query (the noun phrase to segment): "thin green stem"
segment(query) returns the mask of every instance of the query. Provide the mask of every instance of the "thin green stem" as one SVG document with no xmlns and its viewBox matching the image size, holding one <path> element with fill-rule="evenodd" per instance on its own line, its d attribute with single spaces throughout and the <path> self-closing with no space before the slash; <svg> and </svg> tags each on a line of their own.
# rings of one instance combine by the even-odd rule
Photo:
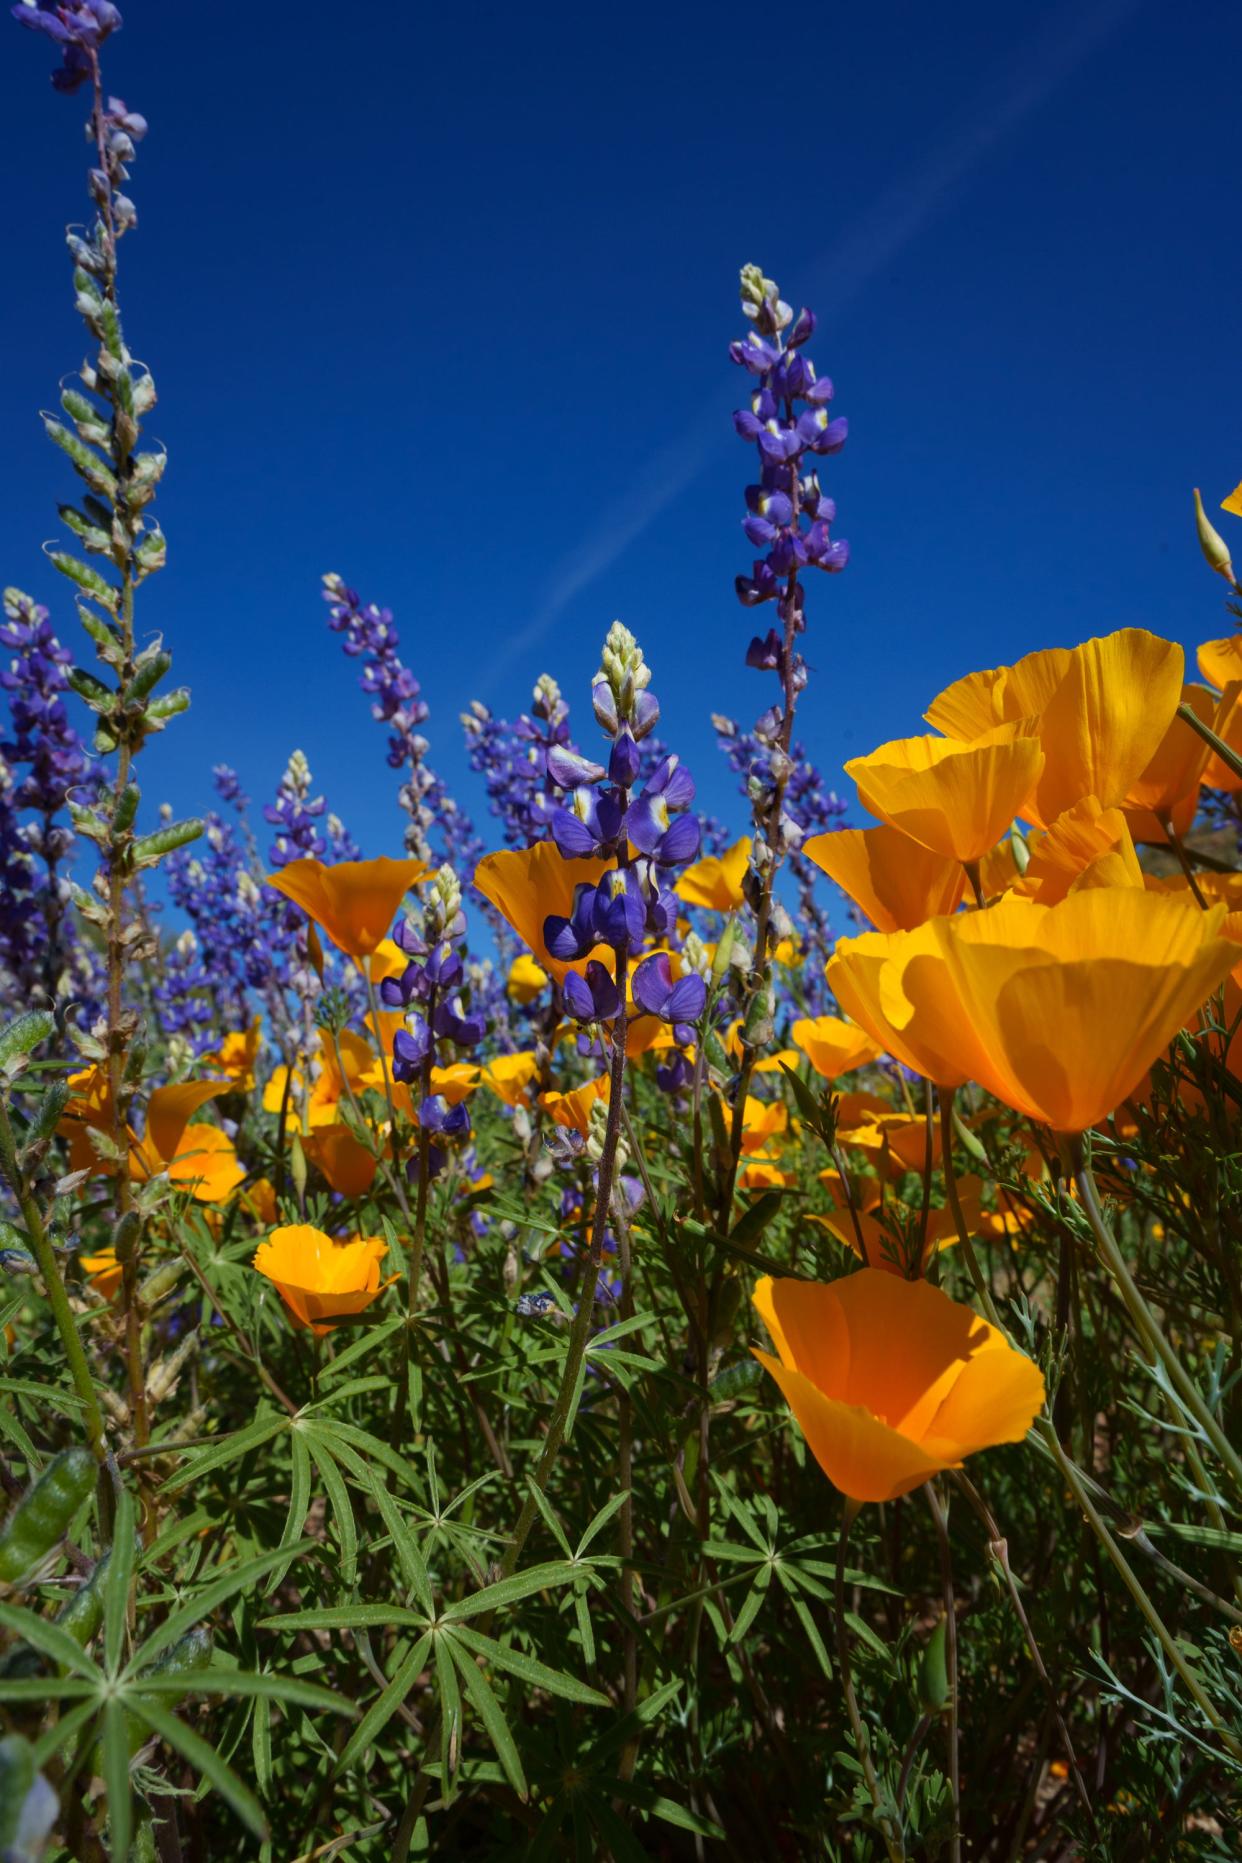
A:
<svg viewBox="0 0 1242 1863">
<path fill-rule="evenodd" d="M 947 1681 L 949 1782 L 952 1813 L 950 1844 L 950 1863 L 961 1863 L 961 1826 L 957 1644 L 956 1616 L 951 1555 L 946 1510 L 942 1507 L 933 1482 L 928 1481 L 923 1490 L 934 1523 L 940 1554 L 945 1621 L 945 1648 Z"/>
<path fill-rule="evenodd" d="M 1185 703 L 1178 707 L 1177 715 L 1190 725 L 1234 774 L 1242 778 L 1242 758 L 1208 725 Z"/>
<path fill-rule="evenodd" d="M 893 1831 L 887 1811 L 883 1792 L 872 1761 L 869 1738 L 858 1705 L 853 1682 L 850 1655 L 849 1629 L 845 1609 L 845 1586 L 846 1554 L 850 1532 L 858 1511 L 858 1503 L 846 1498 L 841 1529 L 837 1544 L 834 1596 L 837 1653 L 840 1682 L 863 1774 L 876 1814 L 876 1820 L 890 1863 L 903 1863 L 905 1851 L 900 1839 Z"/>
</svg>

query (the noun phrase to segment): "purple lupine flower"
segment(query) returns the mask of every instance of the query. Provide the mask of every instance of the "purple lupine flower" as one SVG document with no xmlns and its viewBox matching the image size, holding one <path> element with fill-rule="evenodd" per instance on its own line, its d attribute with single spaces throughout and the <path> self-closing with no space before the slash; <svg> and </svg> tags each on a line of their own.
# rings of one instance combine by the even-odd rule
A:
<svg viewBox="0 0 1242 1863">
<path fill-rule="evenodd" d="M 702 977 L 690 971 L 674 981 L 672 976 L 670 959 L 667 953 L 657 952 L 644 960 L 635 970 L 632 987 L 634 1000 L 642 1010 L 665 1021 L 687 1025 L 697 1022 L 706 1005 L 707 994 L 706 985 Z"/>
<path fill-rule="evenodd" d="M 418 1079 L 424 1063 L 432 1051 L 432 1035 L 427 1023 L 421 1015 L 415 1014 L 408 1017 L 404 1028 L 397 1030 L 393 1038 L 393 1075 L 396 1080 L 410 1084 Z"/>
<path fill-rule="evenodd" d="M 62 64 L 52 75 L 51 83 L 59 92 L 72 93 L 94 74 L 93 59 L 103 41 L 123 24 L 120 12 L 109 0 L 20 0 L 9 10 L 20 25 L 44 34 L 61 48 Z"/>
<path fill-rule="evenodd" d="M 674 754 L 664 758 L 626 814 L 625 831 L 636 848 L 661 865 L 678 865 L 692 860 L 698 852 L 701 837 L 697 818 L 685 813 L 695 796 L 694 778 Z"/>
<path fill-rule="evenodd" d="M 628 820 L 621 793 L 611 789 L 598 794 L 594 788 L 582 785 L 568 792 L 563 804 L 552 809 L 550 824 L 552 837 L 563 858 L 608 857 L 617 851 L 622 831 Z"/>
<path fill-rule="evenodd" d="M 620 1011 L 620 998 L 615 981 L 604 965 L 597 960 L 592 960 L 587 964 L 585 978 L 572 970 L 567 974 L 561 989 L 565 1007 L 570 1015 L 579 1021 L 595 1021 L 612 1020 Z"/>
<path fill-rule="evenodd" d="M 310 798 L 311 776 L 309 764 L 303 753 L 295 749 L 278 786 L 275 804 L 264 805 L 264 819 L 279 830 L 268 852 L 272 865 L 283 866 L 303 857 L 324 858 L 329 849 L 319 830 L 319 824 L 326 811 L 326 798 Z"/>
<path fill-rule="evenodd" d="M 429 1132 L 444 1138 L 459 1138 L 469 1133 L 471 1126 L 469 1110 L 464 1099 L 451 1106 L 443 1095 L 434 1094 L 423 1098 L 419 1108 L 419 1124 Z"/>
<path fill-rule="evenodd" d="M 501 821 L 506 843 L 524 848 L 546 835 L 552 810 L 561 800 L 563 789 L 581 779 L 570 777 L 560 783 L 554 773 L 553 758 L 560 751 L 575 755 L 569 731 L 569 710 L 554 679 L 544 674 L 535 684 L 530 714 L 523 714 L 514 726 L 493 716 L 486 706 L 477 701 L 461 716 L 471 768 L 484 776 L 491 812 Z"/>
<path fill-rule="evenodd" d="M 221 763 L 212 767 L 212 781 L 217 793 L 224 802 L 236 809 L 239 814 L 243 813 L 249 805 L 249 798 L 242 790 L 240 780 L 236 772 L 229 765 Z"/>
<path fill-rule="evenodd" d="M 435 1009 L 432 1023 L 437 1037 L 452 1041 L 459 1048 L 470 1049 L 476 1047 L 483 1039 L 486 1032 L 486 1024 L 483 1016 L 468 1013 L 463 1007 L 461 996 L 441 999 Z"/>
</svg>

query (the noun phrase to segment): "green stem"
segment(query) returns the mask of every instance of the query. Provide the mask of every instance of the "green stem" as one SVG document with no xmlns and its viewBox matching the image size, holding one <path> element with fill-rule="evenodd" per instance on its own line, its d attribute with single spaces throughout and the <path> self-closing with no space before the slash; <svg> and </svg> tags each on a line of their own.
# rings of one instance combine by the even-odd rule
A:
<svg viewBox="0 0 1242 1863">
<path fill-rule="evenodd" d="M 1185 703 L 1178 707 L 1177 716 L 1186 721 L 1212 749 L 1219 758 L 1238 776 L 1242 778 L 1242 758 L 1208 725 Z"/>
<path fill-rule="evenodd" d="M 65 1285 L 36 1199 L 26 1184 L 17 1162 L 15 1138 L 7 1107 L 0 1100 L 0 1161 L 16 1196 L 62 1342 L 74 1387 L 83 1405 L 88 1447 L 102 1467 L 107 1459 L 102 1412 L 82 1341 L 71 1309 Z"/>
<path fill-rule="evenodd" d="M 1141 1293 L 1100 1208 L 1095 1182 L 1079 1135 L 1072 1145 L 1075 1179 L 1082 1204 L 1102 1258 L 1116 1282 L 1137 1329 L 1148 1348 L 1160 1362 L 1186 1411 L 1194 1418 L 1238 1488 L 1242 1493 L 1242 1461 L 1171 1344 Z"/>
<path fill-rule="evenodd" d="M 846 1497 L 841 1529 L 837 1544 L 834 1596 L 837 1651 L 840 1681 L 862 1770 L 876 1814 L 876 1820 L 890 1863 L 904 1863 L 905 1851 L 900 1839 L 893 1834 L 885 1806 L 883 1793 L 872 1760 L 868 1735 L 859 1710 L 853 1683 L 850 1659 L 849 1632 L 845 1611 L 845 1586 L 846 1552 L 851 1528 L 859 1510 L 859 1503 Z"/>
<path fill-rule="evenodd" d="M 957 1229 L 959 1242 L 976 1293 L 990 1322 L 1003 1332 L 1008 1333 L 999 1315 L 972 1245 L 961 1204 L 952 1153 L 955 1089 L 942 1089 L 940 1093 L 940 1117 L 942 1141 L 942 1164 L 947 1200 Z"/>
<path fill-rule="evenodd" d="M 937 1496 L 934 1483 L 929 1481 L 923 1487 L 934 1524 L 940 1553 L 946 1631 L 945 1648 L 948 1695 L 948 1740 L 949 1780 L 952 1816 L 950 1863 L 961 1863 L 961 1829 L 958 1684 L 956 1617 L 951 1555 L 946 1512 Z"/>
</svg>

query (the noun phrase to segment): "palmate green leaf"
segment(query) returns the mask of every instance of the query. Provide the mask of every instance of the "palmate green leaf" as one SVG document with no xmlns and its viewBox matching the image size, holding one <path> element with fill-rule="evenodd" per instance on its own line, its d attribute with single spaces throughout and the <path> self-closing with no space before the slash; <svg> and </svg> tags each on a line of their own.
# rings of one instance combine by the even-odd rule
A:
<svg viewBox="0 0 1242 1863">
<path fill-rule="evenodd" d="M 133 1685 L 134 1691 L 142 1695 L 168 1695 L 179 1699 L 191 1694 L 201 1694 L 274 1700 L 308 1708 L 337 1713 L 352 1719 L 358 1713 L 353 1703 L 336 1692 L 285 1674 L 237 1670 L 220 1667 L 170 1675 L 140 1676 Z"/>
<path fill-rule="evenodd" d="M 551 1668 L 526 1654 L 466 1626 L 454 1624 L 448 1633 L 455 1640 L 496 1667 L 512 1674 L 532 1688 L 538 1688 L 567 1700 L 589 1706 L 610 1706 L 608 1697 L 573 1677 Z"/>
<path fill-rule="evenodd" d="M 330 1450 L 318 1431 L 306 1427 L 302 1432 L 319 1473 L 330 1505 L 341 1553 L 341 1582 L 351 1589 L 356 1576 L 357 1558 L 357 1530 L 348 1489 Z"/>
<path fill-rule="evenodd" d="M 460 1762 L 462 1727 L 462 1705 L 455 1664 L 443 1638 L 436 1635 L 433 1639 L 433 1650 L 439 1687 L 442 1783 L 446 1801 L 450 1803 L 455 1795 L 457 1770 Z"/>
<path fill-rule="evenodd" d="M 457 1646 L 452 1635 L 440 1640 L 448 1643 L 462 1681 L 510 1783 L 522 1799 L 528 1798 L 529 1790 L 516 1745 L 501 1707 L 488 1681 L 469 1652 Z"/>
<path fill-rule="evenodd" d="M 675 1678 L 652 1692 L 629 1713 L 618 1718 L 589 1749 L 588 1762 L 594 1768 L 610 1755 L 620 1750 L 632 1737 L 658 1718 L 682 1689 L 682 1679 Z"/>
<path fill-rule="evenodd" d="M 67 1632 L 53 1622 L 22 1606 L 8 1602 L 0 1604 L 0 1625 L 10 1630 L 41 1653 L 51 1658 L 59 1667 L 68 1669 L 98 1687 L 102 1685 L 101 1671 L 92 1659 Z"/>
<path fill-rule="evenodd" d="M 368 1482 L 371 1495 L 389 1531 L 406 1584 L 430 1616 L 434 1613 L 434 1596 L 427 1568 L 420 1549 L 393 1498 L 374 1470 L 367 1470 Z"/>
<path fill-rule="evenodd" d="M 111 1856 L 122 1859 L 128 1855 L 132 1829 L 132 1795 L 129 1769 L 130 1765 L 129 1720 L 120 1699 L 111 1699 L 105 1703 L 103 1713 L 102 1751 L 104 1776 L 107 1794 L 108 1818 Z"/>
<path fill-rule="evenodd" d="M 135 1561 L 135 1516 L 133 1500 L 128 1490 L 123 1488 L 117 1497 L 113 1540 L 104 1582 L 103 1601 L 104 1641 L 104 1664 L 109 1674 L 115 1674 L 120 1668 L 127 1633 L 131 1586 Z"/>
<path fill-rule="evenodd" d="M 309 1608 L 268 1617 L 259 1621 L 258 1628 L 284 1631 L 406 1627 L 422 1630 L 428 1627 L 427 1614 L 391 1604 L 371 1602 Z"/>
<path fill-rule="evenodd" d="M 383 1319 L 365 1330 L 334 1357 L 331 1363 L 323 1367 L 319 1375 L 319 1384 L 324 1385 L 340 1376 L 346 1369 L 360 1358 L 367 1355 L 380 1355 L 383 1343 L 407 1323 L 404 1314 Z M 329 1401 L 340 1395 L 340 1391 L 334 1390 L 322 1401 Z"/>
<path fill-rule="evenodd" d="M 265 1575 L 288 1554 L 279 1548 L 227 1569 L 206 1585 L 151 1633 L 132 1657 L 125 1674 L 130 1682 L 163 1651 L 201 1622 L 222 1603 Z M 293 1551 L 296 1557 L 316 1547 L 315 1541 L 304 1541 Z"/>
<path fill-rule="evenodd" d="M 538 1591 L 566 1583 L 577 1575 L 573 1564 L 558 1561 L 540 1564 L 483 1588 L 446 1606 L 442 1614 L 442 1622 L 451 1623 L 488 1611 L 498 1609 Z"/>
<path fill-rule="evenodd" d="M 404 1702 L 425 1666 L 432 1639 L 430 1631 L 426 1631 L 401 1661 L 388 1684 L 366 1711 L 336 1763 L 338 1770 L 344 1770 L 365 1754 Z"/>
<path fill-rule="evenodd" d="M 610 1855 L 614 1863 L 649 1863 L 649 1853 L 637 1840 L 626 1824 L 613 1809 L 609 1799 L 601 1793 L 585 1800 L 585 1807 L 595 1828 L 603 1842 L 603 1853 Z"/>
<path fill-rule="evenodd" d="M 168 1495 L 173 1494 L 215 1469 L 226 1465 L 265 1443 L 290 1425 L 290 1419 L 280 1413 L 268 1410 L 242 1429 L 231 1433 L 214 1446 L 189 1460 L 163 1484 L 160 1493 Z"/>
<path fill-rule="evenodd" d="M 760 1566 L 757 1570 L 754 1582 L 744 1598 L 727 1638 L 728 1645 L 736 1647 L 746 1635 L 765 1600 L 773 1568 L 769 1564 Z"/>
<path fill-rule="evenodd" d="M 717 1825 L 638 1780 L 612 1782 L 613 1793 L 615 1797 L 663 1821 L 695 1834 L 721 1842 L 726 1841 L 726 1833 Z"/>
<path fill-rule="evenodd" d="M 80 1733 L 99 1713 L 98 1697 L 93 1693 L 91 1699 L 81 1702 L 47 1726 L 33 1745 L 34 1764 L 40 1768 L 64 1750 L 72 1750 Z"/>
<path fill-rule="evenodd" d="M 8 1679 L 0 1678 L 0 1702 L 45 1701 L 52 1699 L 64 1700 L 99 1699 L 99 1685 L 80 1678 L 66 1677 L 31 1676 L 26 1678 Z"/>
<path fill-rule="evenodd" d="M 575 1555 L 578 1559 L 582 1558 L 590 1544 L 622 1507 L 628 1497 L 630 1491 L 626 1490 L 615 1496 L 602 1506 L 593 1517 L 579 1540 Z"/>
<path fill-rule="evenodd" d="M 778 1568 L 778 1573 L 807 1640 L 825 1677 L 832 1677 L 832 1664 L 829 1655 L 806 1601 L 797 1594 L 784 1571 Z"/>
<path fill-rule="evenodd" d="M 264 1589 L 265 1595 L 269 1595 L 283 1579 L 300 1541 L 309 1508 L 312 1470 L 310 1454 L 299 1428 L 294 1427 L 291 1432 L 291 1484 L 289 1505 L 278 1551 L 288 1552 L 288 1558 L 275 1566 Z"/>
<path fill-rule="evenodd" d="M 0 1406 L 0 1434 L 7 1437 L 16 1444 L 31 1471 L 36 1471 L 42 1466 L 42 1459 L 20 1421 L 6 1407 Z"/>
<path fill-rule="evenodd" d="M 210 1744 L 150 1695 L 144 1693 L 132 1697 L 132 1711 L 170 1747 L 181 1755 L 207 1783 L 214 1787 L 255 1835 L 263 1839 L 267 1834 L 267 1823 L 261 1807 L 251 1791 L 236 1775 Z"/>
</svg>

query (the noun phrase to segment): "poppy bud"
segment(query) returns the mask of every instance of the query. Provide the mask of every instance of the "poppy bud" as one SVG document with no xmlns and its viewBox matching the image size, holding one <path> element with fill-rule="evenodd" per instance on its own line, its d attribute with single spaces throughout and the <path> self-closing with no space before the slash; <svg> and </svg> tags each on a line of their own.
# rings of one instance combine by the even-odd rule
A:
<svg viewBox="0 0 1242 1863">
<path fill-rule="evenodd" d="M 1203 554 L 1210 568 L 1221 575 L 1232 585 L 1234 580 L 1230 552 L 1224 540 L 1215 529 L 1205 514 L 1199 489 L 1195 487 L 1193 495 L 1199 543 Z"/>
</svg>

